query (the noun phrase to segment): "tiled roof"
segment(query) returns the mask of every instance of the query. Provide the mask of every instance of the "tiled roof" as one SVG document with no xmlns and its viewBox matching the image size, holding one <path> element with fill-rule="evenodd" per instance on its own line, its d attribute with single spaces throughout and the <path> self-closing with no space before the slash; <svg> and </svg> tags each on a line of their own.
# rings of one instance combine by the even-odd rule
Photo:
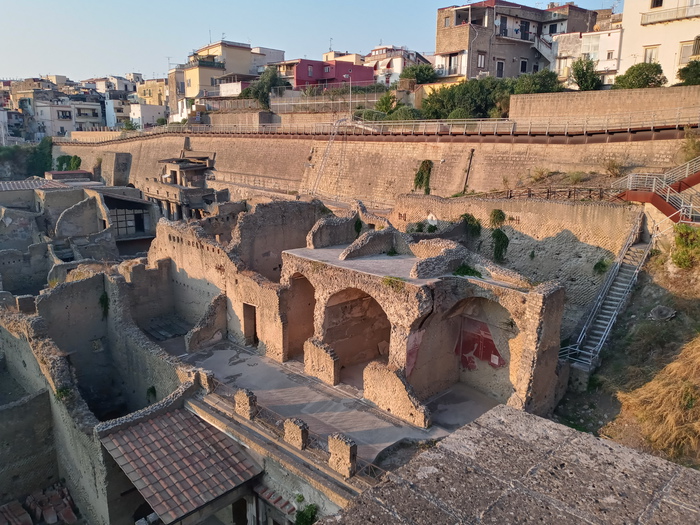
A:
<svg viewBox="0 0 700 525">
<path fill-rule="evenodd" d="M 0 191 L 6 191 L 25 190 L 42 188 L 40 189 L 68 189 L 71 187 L 55 180 L 51 180 L 35 178 L 36 179 L 29 179 L 21 181 L 10 181 L 0 182 Z"/>
<path fill-rule="evenodd" d="M 102 438 L 102 443 L 152 508 L 166 525 L 200 508 L 231 491 L 263 471 L 248 457 L 234 440 L 184 409 L 180 409 L 117 431 Z"/>
<path fill-rule="evenodd" d="M 296 512 L 294 505 L 275 492 L 275 491 L 262 484 L 255 486 L 254 490 L 261 498 L 284 513 L 290 515 Z"/>
</svg>

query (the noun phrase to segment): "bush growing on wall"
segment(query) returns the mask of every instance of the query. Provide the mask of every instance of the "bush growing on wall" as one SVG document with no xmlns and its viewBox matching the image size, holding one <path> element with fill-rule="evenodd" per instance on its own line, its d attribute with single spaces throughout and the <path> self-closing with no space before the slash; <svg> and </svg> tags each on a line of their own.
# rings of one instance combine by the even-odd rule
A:
<svg viewBox="0 0 700 525">
<path fill-rule="evenodd" d="M 596 73 L 596 62 L 586 57 L 581 57 L 572 63 L 571 70 L 573 80 L 577 85 L 581 91 L 596 90 L 600 89 L 602 85 L 602 80 L 599 74 Z"/>
<path fill-rule="evenodd" d="M 426 195 L 430 194 L 430 177 L 433 163 L 430 159 L 422 161 L 418 170 L 415 175 L 414 180 L 414 189 L 423 189 Z"/>
<path fill-rule="evenodd" d="M 499 262 L 499 263 L 504 261 L 507 250 L 509 243 L 509 239 L 503 230 L 499 228 L 492 231 L 492 238 L 494 243 L 493 247 L 494 251 L 494 261 Z"/>
</svg>

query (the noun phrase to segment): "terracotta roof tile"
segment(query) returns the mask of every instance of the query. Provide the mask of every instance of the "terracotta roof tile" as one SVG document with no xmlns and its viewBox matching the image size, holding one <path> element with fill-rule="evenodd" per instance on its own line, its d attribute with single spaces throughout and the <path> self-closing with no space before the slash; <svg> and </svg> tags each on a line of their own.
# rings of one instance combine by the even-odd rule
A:
<svg viewBox="0 0 700 525">
<path fill-rule="evenodd" d="M 186 410 L 180 409 L 117 431 L 102 438 L 105 447 L 149 504 L 166 525 L 233 490 L 238 486 L 261 473 L 262 469 L 249 458 L 235 441 Z"/>
</svg>

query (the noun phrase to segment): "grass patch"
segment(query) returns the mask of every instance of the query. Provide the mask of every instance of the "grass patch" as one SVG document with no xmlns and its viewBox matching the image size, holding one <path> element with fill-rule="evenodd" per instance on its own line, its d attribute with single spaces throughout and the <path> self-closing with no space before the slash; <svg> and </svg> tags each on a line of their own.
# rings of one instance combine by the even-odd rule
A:
<svg viewBox="0 0 700 525">
<path fill-rule="evenodd" d="M 580 183 L 587 179 L 586 178 L 585 173 L 581 171 L 574 171 L 576 172 L 571 172 L 567 174 L 568 182 L 573 185 L 579 184 Z"/>
<path fill-rule="evenodd" d="M 616 159 L 607 159 L 603 164 L 603 168 L 606 174 L 613 178 L 617 178 L 621 177 L 624 173 L 624 165 Z"/>
<path fill-rule="evenodd" d="M 382 279 L 381 283 L 396 292 L 402 292 L 405 288 L 405 279 L 397 277 L 391 276 L 387 276 Z"/>
<path fill-rule="evenodd" d="M 475 277 L 482 278 L 481 272 L 468 265 L 463 263 L 453 272 L 453 275 L 458 276 L 471 276 Z"/>
<path fill-rule="evenodd" d="M 675 457 L 687 456 L 696 460 L 700 460 L 700 336 L 686 345 L 676 360 L 668 365 L 647 384 L 631 392 L 617 394 L 623 407 L 635 415 L 639 422 L 643 433 L 653 447 Z"/>
<path fill-rule="evenodd" d="M 532 182 L 541 182 L 547 178 L 551 175 L 551 171 L 546 168 L 542 167 L 534 167 L 530 176 Z"/>
</svg>

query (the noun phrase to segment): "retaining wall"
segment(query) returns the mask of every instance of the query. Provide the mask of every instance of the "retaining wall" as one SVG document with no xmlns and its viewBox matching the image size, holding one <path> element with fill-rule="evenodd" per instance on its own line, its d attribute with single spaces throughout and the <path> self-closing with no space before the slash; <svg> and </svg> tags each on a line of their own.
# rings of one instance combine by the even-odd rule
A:
<svg viewBox="0 0 700 525">
<path fill-rule="evenodd" d="M 504 181 L 512 188 L 520 181 L 526 183 L 535 168 L 540 167 L 553 171 L 604 171 L 603 164 L 607 159 L 615 159 L 626 167 L 659 171 L 676 164 L 681 143 L 678 139 L 586 144 L 465 143 L 383 140 L 367 137 L 349 138 L 337 137 L 331 148 L 318 184 L 320 194 L 347 200 L 358 198 L 369 202 L 391 204 L 394 195 L 411 191 L 416 170 L 422 161 L 428 159 L 434 162 L 430 185 L 433 195 L 448 196 L 464 190 L 471 151 L 475 149 L 467 185 L 470 190 L 482 191 L 504 188 Z M 189 141 L 192 150 L 216 152 L 215 175 L 217 184 L 245 184 L 262 188 L 276 188 L 303 192 L 314 187 L 329 140 L 320 137 L 290 138 L 263 136 L 211 137 L 192 135 Z M 143 189 L 160 173 L 159 159 L 178 157 L 185 143 L 184 136 L 159 136 L 98 145 L 57 144 L 54 148 L 54 156 L 65 154 L 81 156 L 84 165 L 93 165 L 108 152 L 127 152 L 131 158 L 130 182 Z"/>
</svg>

